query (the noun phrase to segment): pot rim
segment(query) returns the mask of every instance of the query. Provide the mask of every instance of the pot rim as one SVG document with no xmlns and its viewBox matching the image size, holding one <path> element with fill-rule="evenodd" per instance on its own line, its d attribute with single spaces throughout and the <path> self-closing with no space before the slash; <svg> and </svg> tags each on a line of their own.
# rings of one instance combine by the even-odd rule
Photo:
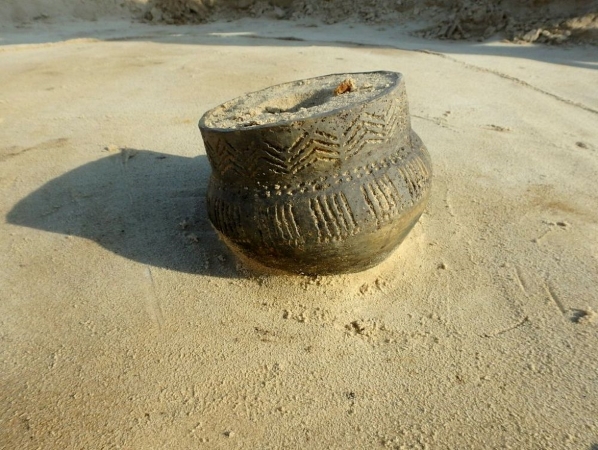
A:
<svg viewBox="0 0 598 450">
<path fill-rule="evenodd" d="M 363 105 L 374 101 L 386 95 L 400 85 L 404 77 L 402 73 L 393 71 L 379 70 L 379 71 L 334 73 L 311 78 L 307 78 L 276 84 L 259 90 L 246 93 L 224 102 L 205 112 L 200 119 L 198 125 L 201 130 L 207 130 L 220 133 L 237 132 L 248 130 L 264 129 L 303 122 L 310 120 L 336 115 L 343 111 L 352 109 L 356 106 Z M 359 75 L 379 74 L 390 75 L 394 78 L 391 85 L 381 90 L 378 94 L 359 101 L 351 102 L 350 104 L 305 117 L 292 119 L 280 120 L 270 123 L 251 125 L 245 126 L 241 128 L 221 127 L 208 126 L 206 123 L 207 118 L 226 103 L 233 102 L 245 96 L 258 93 L 266 90 L 278 88 L 293 84 L 302 81 L 317 80 L 342 75 L 350 76 Z"/>
</svg>

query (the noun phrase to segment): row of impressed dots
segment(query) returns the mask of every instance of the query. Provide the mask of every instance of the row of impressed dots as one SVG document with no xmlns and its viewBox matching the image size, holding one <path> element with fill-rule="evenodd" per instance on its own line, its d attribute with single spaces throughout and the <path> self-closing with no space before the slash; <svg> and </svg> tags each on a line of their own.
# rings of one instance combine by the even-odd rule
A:
<svg viewBox="0 0 598 450">
<path fill-rule="evenodd" d="M 400 155 L 404 149 L 402 148 L 391 156 L 384 159 L 378 163 L 373 162 L 366 165 L 354 168 L 350 171 L 346 171 L 341 174 L 337 173 L 332 176 L 330 182 L 327 182 L 329 178 L 323 176 L 311 181 L 299 183 L 297 187 L 293 188 L 289 185 L 282 185 L 277 184 L 271 187 L 267 186 L 261 186 L 262 192 L 256 192 L 254 196 L 268 197 L 275 195 L 279 196 L 284 194 L 290 196 L 300 193 L 305 193 L 311 189 L 313 192 L 323 190 L 329 188 L 333 184 L 339 184 L 343 182 L 349 182 L 356 178 L 361 178 L 380 170 L 385 169 L 402 161 L 403 159 Z"/>
</svg>

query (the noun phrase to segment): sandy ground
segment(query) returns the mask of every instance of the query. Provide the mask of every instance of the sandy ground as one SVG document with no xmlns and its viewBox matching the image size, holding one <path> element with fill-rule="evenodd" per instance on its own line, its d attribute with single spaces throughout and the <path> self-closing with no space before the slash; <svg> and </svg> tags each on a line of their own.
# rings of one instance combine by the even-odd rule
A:
<svg viewBox="0 0 598 450">
<path fill-rule="evenodd" d="M 247 20 L 202 26 L 168 27 L 103 21 L 5 28 L 0 35 L 0 380 L 0 449 L 388 448 L 441 448 L 598 449 L 598 317 L 598 238 L 598 57 L 596 47 L 554 48 L 500 44 L 451 44 L 417 40 L 396 29 Z M 435 169 L 432 199 L 419 224 L 396 253 L 378 268 L 350 276 L 308 278 L 248 275 L 218 239 L 206 219 L 204 196 L 210 169 L 196 124 L 203 111 L 242 93 L 286 81 L 329 73 L 386 69 L 404 72 L 415 128 L 429 148 Z"/>
</svg>

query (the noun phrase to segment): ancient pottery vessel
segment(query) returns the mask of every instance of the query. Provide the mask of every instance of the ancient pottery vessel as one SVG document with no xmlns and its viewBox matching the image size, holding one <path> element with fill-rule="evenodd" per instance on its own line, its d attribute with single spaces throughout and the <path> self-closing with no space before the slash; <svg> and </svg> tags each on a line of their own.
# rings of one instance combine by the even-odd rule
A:
<svg viewBox="0 0 598 450">
<path fill-rule="evenodd" d="M 424 210 L 430 192 L 431 164 L 429 155 L 419 137 L 412 131 L 405 88 L 402 75 L 393 71 L 330 75 L 278 85 L 231 100 L 205 113 L 199 125 L 212 170 L 207 196 L 208 213 L 213 226 L 233 249 L 266 266 L 290 272 L 309 274 L 326 274 L 360 271 L 379 263 L 400 244 L 415 224 Z"/>
</svg>

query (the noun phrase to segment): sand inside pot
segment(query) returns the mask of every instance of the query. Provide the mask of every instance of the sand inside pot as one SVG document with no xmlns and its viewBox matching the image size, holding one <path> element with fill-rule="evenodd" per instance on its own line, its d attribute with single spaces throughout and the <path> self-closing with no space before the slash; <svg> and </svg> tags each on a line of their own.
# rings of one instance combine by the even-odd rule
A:
<svg viewBox="0 0 598 450">
<path fill-rule="evenodd" d="M 209 111 L 204 117 L 205 125 L 212 128 L 227 129 L 241 129 L 281 122 L 301 120 L 316 115 L 321 115 L 354 104 L 368 101 L 380 95 L 396 83 L 398 74 L 390 72 L 373 72 L 371 73 L 337 74 L 292 82 L 274 86 L 233 99 Z"/>
</svg>

